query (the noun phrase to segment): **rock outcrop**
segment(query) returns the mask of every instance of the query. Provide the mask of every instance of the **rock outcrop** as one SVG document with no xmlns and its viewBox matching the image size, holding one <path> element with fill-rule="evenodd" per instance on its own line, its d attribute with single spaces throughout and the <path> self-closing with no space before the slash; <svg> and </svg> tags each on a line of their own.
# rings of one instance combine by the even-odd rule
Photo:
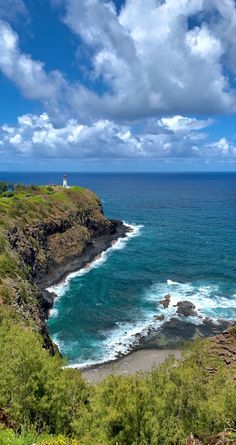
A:
<svg viewBox="0 0 236 445">
<path fill-rule="evenodd" d="M 190 316 L 196 316 L 197 314 L 197 312 L 195 310 L 195 305 L 192 303 L 188 301 L 181 301 L 177 303 L 177 313 L 178 315 L 187 317 Z"/>
<path fill-rule="evenodd" d="M 11 307 L 21 319 L 36 327 L 44 339 L 44 345 L 53 351 L 53 345 L 50 339 L 45 321 L 55 296 L 46 291 L 46 287 L 53 283 L 61 280 L 69 273 L 79 269 L 111 245 L 114 240 L 125 235 L 128 229 L 122 222 L 107 219 L 104 215 L 101 203 L 95 194 L 88 190 L 75 187 L 66 190 L 56 186 L 52 191 L 49 187 L 24 188 L 15 192 L 14 196 L 0 202 L 0 212 L 1 222 L 4 230 L 0 232 L 0 247 L 3 246 L 3 253 L 0 257 L 0 303 Z"/>
<path fill-rule="evenodd" d="M 169 307 L 169 306 L 171 298 L 171 296 L 172 295 L 168 294 L 164 296 L 163 300 L 160 301 L 160 304 L 162 304 L 165 310 L 166 309 Z"/>
<path fill-rule="evenodd" d="M 226 330 L 222 333 L 216 335 L 210 338 L 209 342 L 210 350 L 211 354 L 221 358 L 225 363 L 228 366 L 232 368 L 236 371 L 236 327 L 233 327 Z"/>
</svg>

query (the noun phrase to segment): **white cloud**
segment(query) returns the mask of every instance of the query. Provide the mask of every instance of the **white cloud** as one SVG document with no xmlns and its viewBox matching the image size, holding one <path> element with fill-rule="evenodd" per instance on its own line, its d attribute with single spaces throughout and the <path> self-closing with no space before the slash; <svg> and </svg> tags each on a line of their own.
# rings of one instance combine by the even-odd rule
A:
<svg viewBox="0 0 236 445">
<path fill-rule="evenodd" d="M 236 37 L 235 27 L 236 21 L 236 8 L 233 0 L 141 0 L 127 0 L 118 16 L 113 2 L 106 0 L 59 0 L 58 4 L 64 7 L 64 21 L 70 29 L 78 38 L 80 48 L 82 39 L 88 57 L 87 74 L 93 87 L 89 89 L 82 84 L 78 73 L 78 81 L 69 82 L 58 70 L 47 72 L 44 64 L 21 51 L 18 36 L 6 21 L 0 21 L 0 69 L 21 91 L 24 96 L 30 99 L 43 101 L 49 114 L 62 123 L 73 117 L 85 123 L 106 119 L 118 122 L 129 122 L 165 114 L 203 114 L 232 112 L 235 108 L 235 98 L 229 78 L 236 74 L 236 65 L 234 52 Z M 20 5 L 22 0 L 10 0 Z M 78 50 L 78 64 L 80 64 L 80 54 Z"/>
<path fill-rule="evenodd" d="M 175 132 L 189 132 L 192 130 L 200 130 L 207 127 L 213 123 L 212 119 L 200 120 L 195 118 L 191 118 L 185 117 L 178 115 L 172 117 L 162 118 L 158 121 L 159 126 Z"/>
<path fill-rule="evenodd" d="M 21 134 L 14 134 L 14 136 L 10 137 L 9 140 L 10 144 L 14 145 L 18 145 L 22 143 L 22 138 Z"/>
<path fill-rule="evenodd" d="M 34 60 L 28 55 L 21 52 L 19 48 L 19 39 L 17 34 L 6 21 L 0 20 L 0 69 L 6 77 L 7 77 L 15 83 L 26 97 L 30 99 L 38 99 L 46 102 L 50 100 L 51 104 L 58 101 L 60 92 L 63 87 L 64 81 L 62 75 L 57 71 L 53 71 L 47 74 L 44 67 L 43 63 Z"/>
<path fill-rule="evenodd" d="M 192 54 L 203 59 L 220 59 L 223 53 L 223 48 L 219 38 L 215 38 L 205 26 L 201 28 L 197 27 L 190 31 L 186 35 L 186 43 L 189 47 Z"/>
<path fill-rule="evenodd" d="M 66 15 L 65 21 L 72 31 L 79 36 L 90 49 L 95 78 L 108 86 L 110 91 L 101 97 L 91 97 L 84 92 L 81 103 L 88 107 L 88 101 L 102 113 L 116 119 L 135 119 L 139 117 L 151 116 L 161 112 L 202 113 L 231 111 L 235 106 L 234 97 L 223 65 L 228 63 L 228 68 L 233 69 L 232 45 L 235 40 L 235 30 L 236 12 L 233 0 L 168 0 L 164 1 L 150 0 L 126 0 L 119 16 L 117 16 L 113 3 L 100 0 L 65 0 Z M 189 20 L 195 19 L 193 27 L 188 27 Z"/>
<path fill-rule="evenodd" d="M 208 149 L 208 153 L 209 153 L 214 157 L 224 157 L 222 158 L 229 157 L 236 157 L 236 146 L 235 146 L 229 141 L 224 137 L 217 141 L 207 145 L 206 148 Z"/>
<path fill-rule="evenodd" d="M 183 124 L 175 124 L 174 131 L 165 131 L 165 128 L 157 123 L 158 132 L 137 131 L 131 126 L 118 124 L 108 120 L 99 120 L 89 124 L 83 124 L 73 119 L 68 120 L 64 126 L 56 127 L 52 122 L 47 114 L 37 115 L 23 115 L 18 118 L 18 123 L 14 128 L 3 125 L 0 129 L 0 142 L 2 149 L 6 150 L 16 157 L 24 155 L 31 159 L 63 158 L 68 159 L 96 159 L 100 158 L 109 159 L 171 159 L 182 158 L 186 159 L 197 158 L 203 159 L 222 158 L 231 160 L 236 150 L 231 143 L 224 138 L 212 143 L 206 143 L 207 134 L 198 131 L 206 125 L 206 121 L 185 117 L 181 117 L 185 129 L 183 134 Z M 161 120 L 173 128 L 173 123 L 180 122 L 180 115 L 172 118 L 162 118 Z"/>
</svg>

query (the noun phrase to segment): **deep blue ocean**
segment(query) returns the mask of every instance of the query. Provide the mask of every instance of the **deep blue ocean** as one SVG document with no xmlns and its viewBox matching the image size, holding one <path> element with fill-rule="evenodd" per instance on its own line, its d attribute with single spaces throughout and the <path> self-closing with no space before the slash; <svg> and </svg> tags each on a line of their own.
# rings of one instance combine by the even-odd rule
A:
<svg viewBox="0 0 236 445">
<path fill-rule="evenodd" d="M 120 219 L 133 226 L 134 230 L 132 236 L 119 242 L 88 268 L 74 274 L 54 289 L 58 295 L 48 323 L 51 334 L 70 363 L 82 365 L 100 362 L 115 358 L 118 352 L 126 352 L 134 342 L 136 333 L 147 330 L 148 326 L 153 325 L 158 329 L 158 322 L 153 321 L 154 315 L 165 313 L 158 303 L 166 293 L 171 293 L 171 303 L 167 313 L 169 317 L 176 312 L 174 306 L 180 300 L 192 301 L 201 315 L 213 318 L 236 319 L 236 235 L 236 208 L 235 204 L 236 178 L 234 173 L 186 174 L 80 174 L 70 173 L 69 180 L 70 185 L 81 185 L 92 189 L 101 197 L 106 215 L 111 218 Z M 62 173 L 0 173 L 0 179 L 16 182 L 40 184 L 61 183 Z"/>
</svg>

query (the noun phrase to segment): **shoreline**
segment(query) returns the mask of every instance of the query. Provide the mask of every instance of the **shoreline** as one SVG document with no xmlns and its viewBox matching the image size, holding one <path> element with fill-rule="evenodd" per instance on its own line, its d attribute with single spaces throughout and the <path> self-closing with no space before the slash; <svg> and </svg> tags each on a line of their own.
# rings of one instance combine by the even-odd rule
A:
<svg viewBox="0 0 236 445">
<path fill-rule="evenodd" d="M 195 336 L 206 337 L 214 335 L 221 332 L 232 323 L 221 320 L 222 326 L 216 324 L 210 319 L 205 319 L 203 323 L 203 330 L 194 324 L 178 319 L 172 317 L 169 321 L 166 320 L 158 330 L 150 328 L 147 336 L 143 336 L 142 333 L 136 334 L 137 342 L 132 346 L 128 352 L 118 355 L 112 360 L 85 365 L 69 365 L 65 367 L 78 369 L 87 380 L 93 383 L 99 382 L 109 375 L 113 374 L 118 375 L 132 375 L 138 372 L 147 372 L 161 365 L 171 353 L 176 358 L 181 359 L 181 343 L 193 340 Z M 38 282 L 38 286 L 40 287 L 45 305 L 44 310 L 45 321 L 49 318 L 51 309 L 53 308 L 54 300 L 59 296 L 52 290 L 47 289 L 64 283 L 70 275 L 88 267 L 98 258 L 121 239 L 128 237 L 128 234 L 134 232 L 131 226 L 120 221 L 117 221 L 117 231 L 113 234 L 107 234 L 94 237 L 84 251 L 82 255 L 72 258 L 64 264 L 54 266 L 46 276 Z M 176 331 L 183 330 L 188 334 L 187 338 L 181 334 L 179 338 L 176 338 Z M 194 333 L 189 334 L 191 329 L 194 329 Z M 163 342 L 163 332 L 166 341 Z"/>
<path fill-rule="evenodd" d="M 88 267 L 95 260 L 110 248 L 114 245 L 113 244 L 126 237 L 128 233 L 132 233 L 132 230 L 129 225 L 117 220 L 118 225 L 115 234 L 106 234 L 94 237 L 85 249 L 82 255 L 74 257 L 59 265 L 53 265 L 47 275 L 36 282 L 41 291 L 43 296 L 44 312 L 44 316 L 46 320 L 49 318 L 50 311 L 53 307 L 54 300 L 58 297 L 56 293 L 47 289 L 58 285 L 64 282 L 65 280 L 70 274 L 78 272 L 82 269 Z"/>
<path fill-rule="evenodd" d="M 150 372 L 153 368 L 158 367 L 164 362 L 169 355 L 173 355 L 177 359 L 181 359 L 182 355 L 187 343 L 194 341 L 197 337 L 201 339 L 210 339 L 222 333 L 235 324 L 233 321 L 229 322 L 222 320 L 217 324 L 210 320 L 206 320 L 200 328 L 192 323 L 181 320 L 172 317 L 170 320 L 165 322 L 158 330 L 154 330 L 145 337 L 140 335 L 137 343 L 131 347 L 128 352 L 118 354 L 116 358 L 110 360 L 84 365 L 79 363 L 66 365 L 67 368 L 78 369 L 87 380 L 96 383 L 102 380 L 109 375 L 133 375 L 137 372 Z M 178 337 L 173 336 L 173 329 L 178 330 L 185 331 L 185 335 Z M 165 336 L 165 342 L 162 341 Z"/>
<path fill-rule="evenodd" d="M 170 355 L 173 355 L 175 359 L 181 359 L 182 355 L 182 351 L 179 349 L 169 349 L 144 349 L 134 350 L 123 356 L 109 362 L 85 367 L 86 368 L 79 368 L 83 377 L 90 383 L 95 384 L 99 383 L 107 377 L 111 375 L 120 376 L 131 376 L 139 372 L 150 372 L 154 369 L 161 366 Z"/>
</svg>

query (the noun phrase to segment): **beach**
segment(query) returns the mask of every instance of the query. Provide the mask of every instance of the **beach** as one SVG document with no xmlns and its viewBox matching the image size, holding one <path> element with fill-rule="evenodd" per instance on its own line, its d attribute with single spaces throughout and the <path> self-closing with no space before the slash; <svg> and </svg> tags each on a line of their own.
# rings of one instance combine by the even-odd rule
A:
<svg viewBox="0 0 236 445">
<path fill-rule="evenodd" d="M 51 336 L 70 365 L 83 367 L 112 361 L 137 349 L 178 349 L 183 342 L 196 338 L 214 335 L 223 330 L 235 319 L 235 295 L 233 251 L 232 247 L 233 227 L 232 201 L 233 179 L 230 175 L 223 175 L 224 181 L 219 181 L 222 175 L 162 175 L 135 175 L 87 177 L 83 178 L 75 175 L 73 181 L 88 183 L 102 198 L 105 214 L 123 221 L 135 228 L 137 236 L 117 235 L 112 239 L 108 235 L 107 244 L 100 238 L 80 257 L 62 263 L 61 268 L 51 269 L 47 281 L 41 284 L 55 292 L 47 295 L 54 304 L 47 325 Z M 162 305 L 169 296 L 168 308 Z M 183 204 L 188 209 L 183 213 Z M 186 313 L 186 306 L 191 311 Z M 229 228 L 225 232 L 223 226 Z M 228 215 L 226 221 L 223 215 Z"/>
<path fill-rule="evenodd" d="M 138 372 L 148 372 L 164 363 L 164 362 L 170 355 L 174 355 L 175 359 L 181 359 L 181 351 L 177 349 L 170 349 L 158 350 L 152 349 L 148 350 L 144 349 L 142 350 L 135 351 L 115 361 L 91 367 L 86 368 L 81 370 L 84 378 L 89 382 L 93 384 L 99 383 L 104 379 L 110 375 L 114 375 L 127 376 L 136 374 Z"/>
</svg>

